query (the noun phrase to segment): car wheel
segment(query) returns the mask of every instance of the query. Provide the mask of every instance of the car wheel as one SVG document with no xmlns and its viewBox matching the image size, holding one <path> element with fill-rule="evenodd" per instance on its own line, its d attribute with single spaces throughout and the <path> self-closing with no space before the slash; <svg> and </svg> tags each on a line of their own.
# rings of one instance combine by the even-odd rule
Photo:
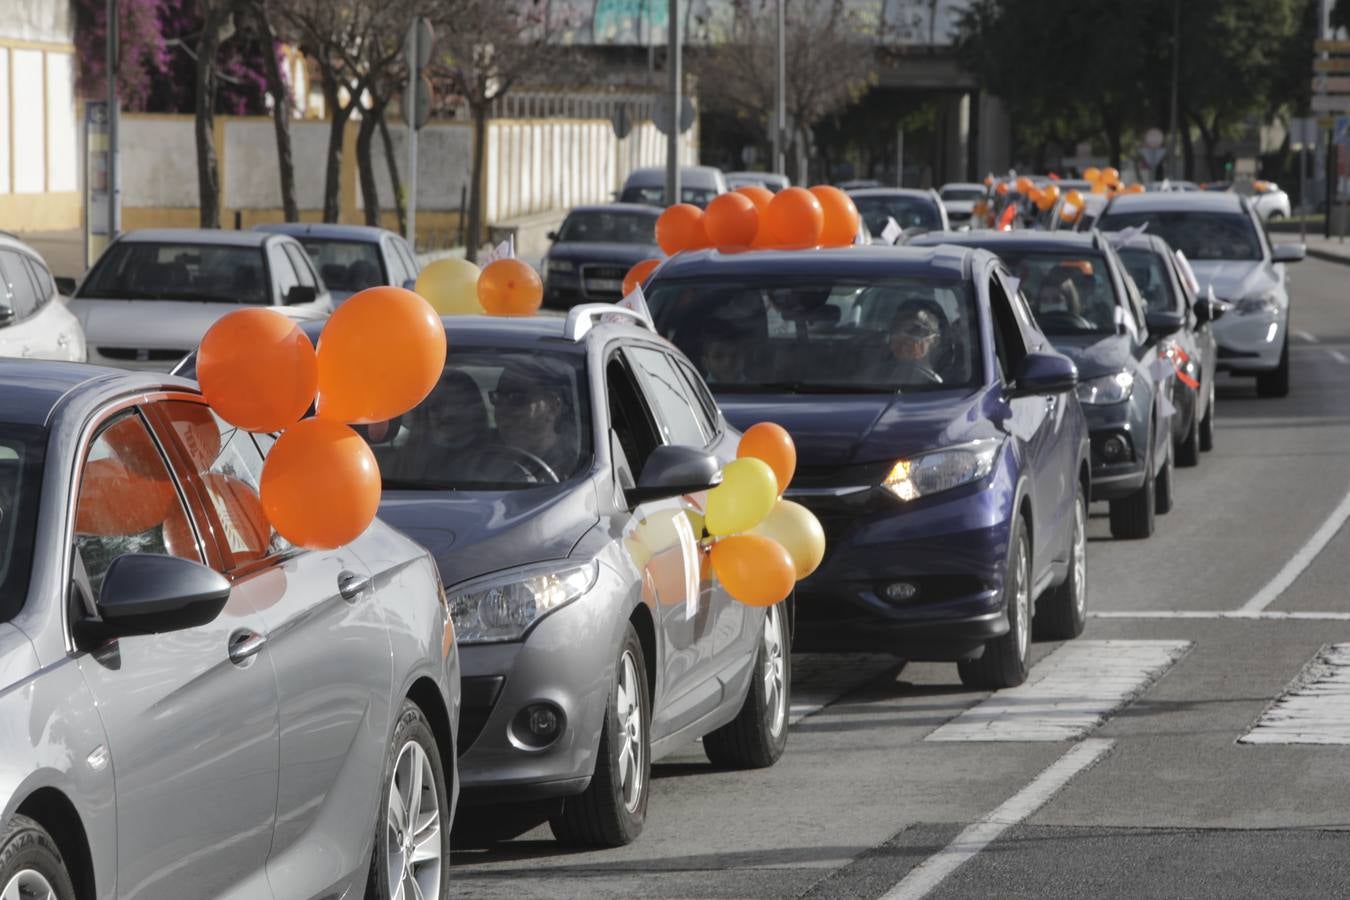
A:
<svg viewBox="0 0 1350 900">
<path fill-rule="evenodd" d="M 1027 674 L 1030 648 L 1031 617 L 1031 554 L 1021 517 L 1016 515 L 1007 572 L 1004 581 L 1004 600 L 1009 622 L 1009 632 L 999 637 L 988 640 L 980 658 L 958 661 L 958 672 L 962 683 L 968 687 L 995 690 L 1014 687 L 1024 682 Z"/>
<path fill-rule="evenodd" d="M 1286 329 L 1286 334 L 1282 347 L 1278 366 L 1270 372 L 1257 374 L 1257 393 L 1259 397 L 1268 398 L 1274 398 L 1287 396 L 1290 388 L 1290 369 L 1288 333 Z"/>
<path fill-rule="evenodd" d="M 1173 463 L 1169 457 L 1155 478 L 1155 513 L 1161 515 L 1169 513 L 1174 506 L 1173 481 Z"/>
<path fill-rule="evenodd" d="M 781 757 L 787 742 L 791 675 L 788 618 L 783 602 L 766 609 L 754 672 L 741 710 L 732 722 L 704 736 L 703 747 L 708 758 L 716 767 L 745 769 L 770 767 Z"/>
<path fill-rule="evenodd" d="M 1200 460 L 1200 438 L 1201 424 L 1199 414 L 1199 397 L 1197 393 L 1188 429 L 1185 438 L 1175 446 L 1175 460 L 1177 465 L 1181 467 L 1192 467 L 1198 465 Z"/>
<path fill-rule="evenodd" d="M 19 900 L 74 900 L 75 892 L 59 850 L 51 836 L 36 821 L 16 814 L 0 832 L 0 898 Z"/>
<path fill-rule="evenodd" d="M 1080 486 L 1075 498 L 1074 518 L 1067 577 L 1063 583 L 1051 589 L 1036 603 L 1033 621 L 1033 636 L 1040 640 L 1067 640 L 1079 636 L 1085 628 L 1087 583 L 1086 525 L 1087 521 L 1087 501 Z"/>
<path fill-rule="evenodd" d="M 404 700 L 395 730 L 386 767 L 370 875 L 366 892 L 366 900 L 399 900 L 419 898 L 442 900 L 450 895 L 450 829 L 449 792 L 435 736 L 422 710 L 412 701 Z"/>
<path fill-rule="evenodd" d="M 1151 536 L 1155 527 L 1155 504 L 1156 496 L 1155 481 L 1150 464 L 1149 474 L 1142 486 L 1128 496 L 1110 502 L 1109 510 L 1111 535 L 1117 539 L 1141 539 Z"/>
<path fill-rule="evenodd" d="M 1200 424 L 1199 433 L 1199 441 L 1200 451 L 1209 452 L 1214 449 L 1215 441 L 1215 421 L 1214 423 L 1216 396 L 1212 383 L 1209 388 L 1209 396 L 1205 415 Z"/>
<path fill-rule="evenodd" d="M 615 665 L 615 672 L 598 747 L 595 770 L 588 787 L 581 795 L 565 799 L 561 813 L 550 820 L 551 829 L 558 840 L 572 846 L 615 847 L 629 844 L 640 835 L 645 819 L 650 787 L 650 719 L 649 696 L 643 651 L 636 631 L 630 622 Z"/>
</svg>

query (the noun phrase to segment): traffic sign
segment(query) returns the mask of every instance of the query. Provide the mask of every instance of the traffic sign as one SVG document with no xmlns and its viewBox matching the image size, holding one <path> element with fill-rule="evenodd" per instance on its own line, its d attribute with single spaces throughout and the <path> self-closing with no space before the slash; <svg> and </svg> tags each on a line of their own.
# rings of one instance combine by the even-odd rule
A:
<svg viewBox="0 0 1350 900">
<path fill-rule="evenodd" d="M 1147 148 L 1162 148 L 1165 138 L 1164 132 L 1156 127 L 1147 130 L 1144 135 L 1143 139 L 1144 143 Z M 1156 165 L 1156 163 L 1151 163 L 1151 165 Z"/>
<path fill-rule="evenodd" d="M 418 17 L 410 26 L 405 39 L 404 52 L 405 61 L 417 70 L 424 69 L 429 64 L 434 36 L 430 21 L 425 17 Z"/>
<path fill-rule="evenodd" d="M 669 97 L 662 95 L 655 102 L 652 116 L 654 126 L 663 134 L 667 134 L 671 118 Z M 687 131 L 693 126 L 695 118 L 695 109 L 690 99 L 686 96 L 682 96 L 679 123 L 679 132 L 683 133 Z"/>
<path fill-rule="evenodd" d="M 1334 58 L 1330 59 L 1314 59 L 1313 64 L 1314 72 L 1325 73 L 1323 72 L 1336 73 L 1350 73 L 1350 59 L 1340 58 Z"/>
<path fill-rule="evenodd" d="M 1140 155 L 1147 165 L 1151 168 L 1156 168 L 1166 154 L 1167 150 L 1163 147 L 1144 146 L 1140 151 Z"/>
<path fill-rule="evenodd" d="M 1336 118 L 1333 129 L 1333 143 L 1342 146 L 1350 145 L 1350 117 L 1341 116 Z"/>
<path fill-rule="evenodd" d="M 1314 112 L 1350 112 L 1350 94 L 1340 94 L 1336 95 L 1321 95 L 1312 97 L 1310 103 L 1310 109 Z"/>
<path fill-rule="evenodd" d="M 1350 53 L 1350 41 L 1338 40 L 1317 39 L 1314 43 L 1314 52 L 1339 53 Z"/>
<path fill-rule="evenodd" d="M 631 131 L 632 125 L 632 117 L 627 103 L 618 101 L 615 105 L 614 111 L 611 116 L 611 122 L 614 133 L 617 139 L 621 140 L 627 137 Z"/>
<path fill-rule="evenodd" d="M 410 122 L 415 130 L 419 130 L 424 127 L 429 119 L 433 92 L 433 86 L 427 74 L 423 73 L 412 83 L 413 91 L 405 90 L 402 97 L 401 110 L 405 124 Z M 415 99 L 415 108 L 410 109 L 409 99 Z"/>
</svg>

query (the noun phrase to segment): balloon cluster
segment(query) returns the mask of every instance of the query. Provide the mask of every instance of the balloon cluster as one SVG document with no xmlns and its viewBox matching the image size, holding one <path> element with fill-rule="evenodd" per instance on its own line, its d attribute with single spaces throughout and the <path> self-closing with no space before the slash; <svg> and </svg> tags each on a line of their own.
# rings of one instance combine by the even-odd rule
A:
<svg viewBox="0 0 1350 900">
<path fill-rule="evenodd" d="M 656 241 L 669 256 L 682 251 L 709 248 L 773 248 L 778 249 L 845 246 L 854 242 L 861 219 L 852 199 L 842 191 L 827 184 L 809 188 L 789 187 L 775 194 L 760 186 L 747 186 L 713 198 L 705 211 L 685 202 L 668 207 L 656 221 Z"/>
<path fill-rule="evenodd" d="M 381 477 L 370 445 L 350 426 L 386 422 L 407 413 L 431 392 L 444 370 L 447 348 L 444 327 L 432 306 L 418 294 L 398 287 L 378 286 L 354 294 L 329 319 L 322 330 L 317 350 L 297 324 L 280 312 L 264 308 L 241 309 L 223 317 L 208 330 L 198 351 L 197 374 L 204 398 L 222 419 L 249 432 L 280 433 L 264 464 L 259 491 L 263 512 L 274 529 L 291 544 L 312 549 L 332 549 L 356 539 L 374 520 L 380 499 Z M 302 419 L 312 405 L 316 414 Z"/>
<path fill-rule="evenodd" d="M 429 263 L 419 274 L 414 289 L 441 315 L 531 316 L 538 312 L 543 299 L 543 283 L 537 272 L 525 262 L 515 258 L 496 259 L 482 268 L 464 259 L 446 258 Z"/>
<path fill-rule="evenodd" d="M 821 563 L 825 550 L 825 534 L 817 518 L 806 507 L 782 498 L 796 470 L 796 450 L 790 435 L 780 426 L 768 422 L 756 424 L 745 432 L 738 446 L 737 459 L 724 467 L 722 483 L 708 493 L 703 528 L 715 538 L 709 557 L 718 580 L 734 599 L 751 606 L 771 606 L 789 596 L 796 581 L 809 576 Z"/>
</svg>

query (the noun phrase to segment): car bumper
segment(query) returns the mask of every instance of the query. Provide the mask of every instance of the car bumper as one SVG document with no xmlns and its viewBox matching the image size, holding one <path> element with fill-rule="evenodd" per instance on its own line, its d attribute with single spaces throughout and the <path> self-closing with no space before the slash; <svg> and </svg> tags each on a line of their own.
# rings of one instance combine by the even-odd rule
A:
<svg viewBox="0 0 1350 900">
<path fill-rule="evenodd" d="M 1095 501 L 1118 499 L 1138 490 L 1145 482 L 1150 434 L 1149 403 L 1145 397 L 1136 392 L 1129 400 L 1107 405 L 1082 405 L 1088 426 L 1091 449 L 1091 499 Z"/>
<path fill-rule="evenodd" d="M 1238 373 L 1268 371 L 1278 367 L 1283 349 L 1287 324 L 1287 308 L 1276 311 L 1244 315 L 1231 312 L 1214 323 L 1213 329 L 1218 348 L 1218 365 L 1220 369 Z"/>
</svg>

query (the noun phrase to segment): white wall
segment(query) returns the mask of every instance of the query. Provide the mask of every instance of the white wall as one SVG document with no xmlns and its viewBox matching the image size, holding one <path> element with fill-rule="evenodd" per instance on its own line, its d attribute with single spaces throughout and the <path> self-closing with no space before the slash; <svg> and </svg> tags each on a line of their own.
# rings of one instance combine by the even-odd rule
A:
<svg viewBox="0 0 1350 900">
<path fill-rule="evenodd" d="M 11 141 L 10 137 L 9 90 L 9 52 L 7 48 L 0 47 L 0 194 L 10 193 L 10 155 Z"/>
<path fill-rule="evenodd" d="M 418 133 L 418 210 L 458 211 L 462 189 L 470 183 L 472 159 L 472 128 L 466 125 L 454 124 L 429 124 Z M 382 140 L 377 132 L 373 140 L 372 155 L 378 194 L 382 207 L 392 209 L 395 204 Z M 408 189 L 408 161 L 407 128 L 391 124 L 391 134 L 396 164 L 404 190 Z M 364 199 L 357 182 L 357 206 L 364 206 Z"/>
<path fill-rule="evenodd" d="M 47 189 L 51 191 L 75 191 L 78 187 L 78 136 L 76 119 L 74 57 L 64 53 L 50 53 L 46 55 L 47 128 Z"/>
<path fill-rule="evenodd" d="M 224 126 L 224 147 L 217 150 L 221 159 L 225 208 L 278 209 L 282 207 L 274 128 L 270 118 L 227 120 Z M 290 125 L 297 202 L 301 210 L 321 210 L 323 205 L 329 126 L 327 122 L 296 122 Z M 189 140 L 193 142 L 193 165 L 195 174 L 195 141 L 191 135 L 192 122 L 188 119 Z"/>
<path fill-rule="evenodd" d="M 28 41 L 69 44 L 73 41 L 73 3 L 69 0 L 0 0 L 0 38 Z"/>
<path fill-rule="evenodd" d="M 42 51 L 26 49 L 11 51 L 11 67 L 13 82 L 11 94 L 11 108 L 13 128 L 11 147 L 13 170 L 13 191 L 17 193 L 40 193 L 45 187 L 45 156 L 43 94 L 44 65 Z"/>
<path fill-rule="evenodd" d="M 195 144 L 192 119 L 187 117 L 142 118 L 123 115 L 119 122 L 120 174 L 122 181 L 123 205 L 189 208 L 199 207 Z"/>
</svg>

